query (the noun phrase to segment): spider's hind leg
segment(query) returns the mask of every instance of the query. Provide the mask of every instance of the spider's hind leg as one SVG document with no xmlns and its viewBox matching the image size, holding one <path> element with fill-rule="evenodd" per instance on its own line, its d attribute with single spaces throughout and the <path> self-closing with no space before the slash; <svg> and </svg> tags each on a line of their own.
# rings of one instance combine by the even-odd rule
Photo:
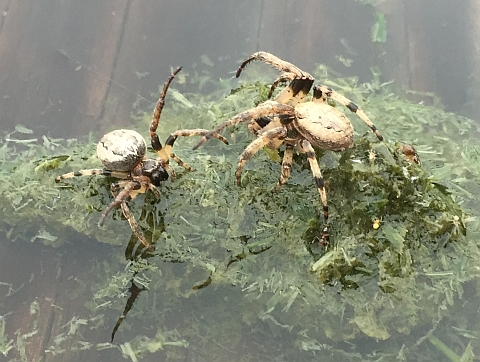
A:
<svg viewBox="0 0 480 362">
<path fill-rule="evenodd" d="M 250 62 L 255 61 L 262 61 L 268 64 L 285 73 L 289 73 L 293 74 L 293 77 L 304 78 L 312 78 L 310 74 L 303 71 L 293 64 L 283 60 L 270 53 L 261 51 L 253 54 L 246 58 L 239 67 L 236 73 L 236 77 L 238 78 L 243 70 Z"/>
<path fill-rule="evenodd" d="M 268 95 L 268 99 L 272 96 L 273 92 L 279 83 L 290 81 L 292 82 L 274 99 L 279 103 L 290 104 L 294 106 L 301 102 L 309 92 L 315 79 L 308 73 L 303 71 L 293 64 L 283 60 L 268 52 L 257 52 L 245 59 L 236 72 L 236 77 L 238 78 L 245 67 L 252 61 L 262 61 L 274 67 L 283 73 L 276 79 L 272 85 Z"/>
<path fill-rule="evenodd" d="M 348 99 L 330 88 L 326 86 L 316 85 L 314 89 L 313 101 L 324 98 L 325 96 L 337 101 L 346 107 L 352 112 L 358 115 L 367 125 L 375 134 L 381 142 L 383 138 L 378 130 L 375 126 L 363 111 L 358 106 Z"/>
<path fill-rule="evenodd" d="M 214 130 L 207 133 L 202 138 L 193 148 L 194 150 L 200 147 L 205 142 L 212 137 L 215 137 L 215 134 L 220 132 L 225 128 L 242 123 L 251 123 L 257 120 L 263 119 L 267 121 L 268 124 L 268 118 L 263 118 L 275 115 L 281 115 L 281 123 L 286 124 L 295 119 L 295 110 L 292 106 L 271 101 L 267 101 L 254 108 L 242 112 L 230 119 L 217 126 Z M 256 127 L 254 124 L 253 129 L 256 130 L 262 128 L 260 122 Z"/>
</svg>

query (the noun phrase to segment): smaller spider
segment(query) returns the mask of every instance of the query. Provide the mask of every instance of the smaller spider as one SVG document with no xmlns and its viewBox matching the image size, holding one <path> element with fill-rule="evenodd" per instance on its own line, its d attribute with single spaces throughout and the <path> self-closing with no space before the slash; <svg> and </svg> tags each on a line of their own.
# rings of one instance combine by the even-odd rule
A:
<svg viewBox="0 0 480 362">
<path fill-rule="evenodd" d="M 415 163 L 419 165 L 421 164 L 420 159 L 417 152 L 414 147 L 410 144 L 404 144 L 403 146 L 402 144 L 401 150 L 403 153 L 410 161 Z"/>
<path fill-rule="evenodd" d="M 303 102 L 315 82 L 313 77 L 308 73 L 301 70 L 294 65 L 266 52 L 258 52 L 253 54 L 244 61 L 237 70 L 236 77 L 239 77 L 246 65 L 255 60 L 260 60 L 283 72 L 273 83 L 270 90 L 269 97 L 280 82 L 290 81 L 289 85 L 280 92 L 273 101 L 269 100 L 260 104 L 256 107 L 242 112 L 221 124 L 210 133 L 205 135 L 193 149 L 196 149 L 207 140 L 227 127 L 242 123 L 248 123 L 248 128 L 257 138 L 249 144 L 241 155 L 237 165 L 236 180 L 239 186 L 243 166 L 252 156 L 265 146 L 270 149 L 275 150 L 285 144 L 285 150 L 282 162 L 282 169 L 280 178 L 274 190 L 275 192 L 289 179 L 294 147 L 307 157 L 323 206 L 325 222 L 328 218 L 327 198 L 323 179 L 313 146 L 326 150 L 339 151 L 352 147 L 354 130 L 351 123 L 344 113 L 328 104 L 327 97 L 337 101 L 359 116 L 375 134 L 380 141 L 384 139 L 379 132 L 362 110 L 352 102 L 340 94 L 325 86 L 319 85 L 313 87 L 313 95 L 310 101 Z"/>
<path fill-rule="evenodd" d="M 128 221 L 132 230 L 145 247 L 152 250 L 151 246 L 145 238 L 127 204 L 138 195 L 149 190 L 153 192 L 158 199 L 162 196 L 156 187 L 169 178 L 169 172 L 173 181 L 174 172 L 169 163 L 170 158 L 174 159 L 179 165 L 190 171 L 192 169 L 172 152 L 173 144 L 179 136 L 187 136 L 206 135 L 210 131 L 202 129 L 179 130 L 169 136 L 163 147 L 156 133 L 168 88 L 175 76 L 181 70 L 180 66 L 171 75 L 164 85 L 158 101 L 155 107 L 151 124 L 149 129 L 152 147 L 159 158 L 150 160 L 146 156 L 147 147 L 144 139 L 137 131 L 121 129 L 110 132 L 103 136 L 97 146 L 97 156 L 105 167 L 104 169 L 91 169 L 72 172 L 56 177 L 55 181 L 58 182 L 64 179 L 80 176 L 97 175 L 109 176 L 121 179 L 110 186 L 114 199 L 101 215 L 99 226 L 102 226 L 107 215 L 114 208 L 120 206 L 125 217 Z M 218 134 L 212 135 L 227 144 L 226 139 Z"/>
</svg>

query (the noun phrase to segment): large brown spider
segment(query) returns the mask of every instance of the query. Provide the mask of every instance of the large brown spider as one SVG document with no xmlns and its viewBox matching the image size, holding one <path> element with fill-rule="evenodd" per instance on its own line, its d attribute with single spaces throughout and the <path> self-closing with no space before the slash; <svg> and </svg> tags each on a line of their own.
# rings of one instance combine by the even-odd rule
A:
<svg viewBox="0 0 480 362">
<path fill-rule="evenodd" d="M 55 182 L 65 179 L 79 176 L 96 175 L 110 176 L 121 179 L 110 186 L 114 199 L 101 215 L 99 226 L 102 226 L 107 215 L 114 208 L 120 206 L 125 217 L 128 221 L 133 232 L 148 249 L 152 249 L 138 225 L 127 204 L 130 200 L 150 189 L 158 199 L 161 195 L 157 188 L 164 181 L 168 179 L 169 175 L 174 179 L 174 172 L 169 163 L 170 158 L 174 159 L 179 165 L 190 171 L 191 167 L 178 158 L 172 151 L 175 140 L 180 136 L 189 136 L 204 135 L 211 133 L 205 129 L 178 130 L 169 136 L 163 148 L 156 133 L 168 88 L 174 77 L 181 70 L 180 66 L 171 75 L 164 85 L 158 101 L 155 107 L 151 124 L 149 129 L 152 147 L 159 158 L 150 160 L 146 156 L 147 145 L 143 137 L 135 131 L 122 129 L 113 131 L 103 136 L 97 146 L 97 155 L 105 169 L 91 169 L 72 172 L 56 177 Z M 227 139 L 217 134 L 212 135 L 225 143 Z"/>
<path fill-rule="evenodd" d="M 364 112 L 348 99 L 326 86 L 318 85 L 313 88 L 313 98 L 309 101 L 301 103 L 312 88 L 314 80 L 310 74 L 301 70 L 294 65 L 266 52 L 257 52 L 248 57 L 240 66 L 235 74 L 238 78 L 246 65 L 255 60 L 260 60 L 282 71 L 281 75 L 275 80 L 270 89 L 269 98 L 279 82 L 290 81 L 289 85 L 280 92 L 273 101 L 267 101 L 254 108 L 242 112 L 221 124 L 212 131 L 204 136 L 193 149 L 197 148 L 208 139 L 227 127 L 242 123 L 248 123 L 248 128 L 257 138 L 249 144 L 239 158 L 236 173 L 236 181 L 239 186 L 243 165 L 257 152 L 265 146 L 271 149 L 277 149 L 285 143 L 286 147 L 282 162 L 282 172 L 274 191 L 278 190 L 288 179 L 290 175 L 294 147 L 307 156 L 323 206 L 324 218 L 328 220 L 328 208 L 324 182 L 317 159 L 315 155 L 314 146 L 323 149 L 337 151 L 352 147 L 354 130 L 352 124 L 343 113 L 327 103 L 327 97 L 339 102 L 361 118 L 377 136 L 380 141 L 384 139 Z"/>
</svg>

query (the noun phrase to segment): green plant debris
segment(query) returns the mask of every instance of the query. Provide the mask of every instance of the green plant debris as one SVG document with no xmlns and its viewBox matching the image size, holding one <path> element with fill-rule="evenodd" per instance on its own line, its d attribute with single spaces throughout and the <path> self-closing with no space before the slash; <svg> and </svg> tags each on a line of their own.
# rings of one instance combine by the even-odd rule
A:
<svg viewBox="0 0 480 362">
<path fill-rule="evenodd" d="M 386 19 L 384 14 L 378 12 L 376 13 L 375 14 L 375 22 L 372 26 L 371 33 L 371 38 L 372 42 L 380 43 L 384 43 L 386 42 L 387 32 Z"/>
<path fill-rule="evenodd" d="M 476 197 L 479 193 L 479 127 L 470 120 L 432 107 L 406 102 L 390 83 L 381 83 L 377 75 L 370 84 L 358 84 L 355 78 L 332 78 L 325 67 L 319 65 L 313 73 L 318 83 L 325 84 L 350 98 L 368 114 L 387 141 L 381 143 L 355 115 L 347 114 L 356 127 L 355 147 L 340 153 L 317 151 L 326 186 L 330 209 L 330 243 L 326 251 L 317 241 L 323 226 L 320 199 L 307 161 L 301 154 L 294 157 L 291 178 L 277 193 L 271 193 L 282 171 L 276 154 L 259 153 L 244 166 L 241 188 L 234 183 L 237 158 L 253 138 L 245 126 L 232 127 L 224 132 L 230 143 L 227 147 L 213 138 L 195 153 L 190 150 L 198 139 L 177 139 L 174 152 L 196 169 L 191 173 L 179 173 L 174 183 L 168 181 L 160 186 L 161 200 L 148 193 L 129 203 L 139 225 L 157 250 L 124 267 L 117 257 L 98 265 L 87 275 L 78 277 L 79 290 L 73 295 L 85 293 L 87 282 L 93 298 L 85 304 L 87 316 L 80 315 L 64 323 L 62 334 L 53 337 L 46 353 L 54 355 L 64 353 L 73 338 L 77 349 L 94 349 L 98 352 L 113 350 L 134 361 L 151 354 L 168 361 L 184 360 L 194 352 L 200 361 L 221 355 L 223 360 L 301 361 L 316 360 L 321 355 L 323 361 L 431 360 L 424 352 L 439 353 L 438 346 L 423 342 L 426 332 L 446 323 L 469 330 L 455 319 L 467 288 L 479 276 L 478 261 L 479 210 Z M 79 239 L 125 246 L 128 257 L 135 260 L 131 230 L 117 209 L 101 229 L 97 225 L 101 213 L 110 202 L 109 185 L 114 179 L 98 177 L 79 177 L 55 184 L 54 177 L 69 171 L 99 167 L 93 139 L 87 143 L 47 139 L 31 142 L 28 133 L 18 131 L 7 136 L 0 147 L 1 213 L 0 226 L 11 242 L 27 241 L 58 245 Z M 161 140 L 179 128 L 209 128 L 264 100 L 271 80 L 249 68 L 239 87 L 230 92 L 231 85 L 221 82 L 212 94 L 173 92 L 167 99 L 161 122 Z M 123 312 L 132 279 L 143 289 L 117 331 L 118 344 L 88 341 L 88 331 L 110 325 L 112 329 Z M 404 142 L 415 145 L 423 165 L 412 164 L 399 149 Z M 147 137 L 151 111 L 141 110 L 133 127 Z M 468 352 L 456 338 L 442 339 L 443 343 L 460 356 Z M 215 84 L 207 75 L 198 73 L 188 80 L 197 87 Z M 10 349 L 12 342 L 4 338 L 2 351 Z M 479 305 L 466 305 L 474 312 Z M 412 341 L 412 334 L 424 338 Z M 381 351 L 376 357 L 367 351 Z"/>
</svg>

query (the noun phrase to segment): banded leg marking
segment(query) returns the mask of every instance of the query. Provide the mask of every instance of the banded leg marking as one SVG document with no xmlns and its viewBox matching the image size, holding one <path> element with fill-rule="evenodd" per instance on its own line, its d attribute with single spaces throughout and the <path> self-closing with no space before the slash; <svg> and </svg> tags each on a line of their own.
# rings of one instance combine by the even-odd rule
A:
<svg viewBox="0 0 480 362">
<path fill-rule="evenodd" d="M 282 169 L 281 176 L 276 186 L 273 191 L 274 192 L 278 191 L 282 185 L 284 185 L 287 181 L 290 176 L 293 156 L 293 149 L 294 149 L 293 145 L 289 144 L 287 144 L 282 162 Z"/>
<path fill-rule="evenodd" d="M 325 221 L 328 219 L 328 211 L 327 198 L 324 184 L 324 180 L 321 173 L 317 158 L 316 158 L 314 150 L 310 143 L 306 140 L 302 140 L 298 146 L 301 152 L 305 153 L 310 165 L 313 175 L 323 206 L 324 217 Z"/>
<path fill-rule="evenodd" d="M 287 132 L 284 126 L 275 128 L 274 128 L 266 132 L 250 143 L 243 152 L 240 157 L 237 165 L 237 169 L 235 174 L 236 178 L 236 182 L 239 187 L 241 184 L 241 175 L 244 164 L 250 159 L 263 147 L 267 144 L 273 139 L 278 138 L 285 137 Z"/>
<path fill-rule="evenodd" d="M 152 147 L 157 154 L 159 158 L 168 164 L 169 158 L 169 154 L 164 151 L 161 143 L 157 134 L 157 130 L 160 119 L 161 113 L 164 107 L 166 94 L 170 85 L 174 78 L 180 71 L 183 67 L 179 67 L 173 72 L 169 78 L 164 84 L 163 88 L 158 101 L 155 106 L 152 120 L 150 126 L 149 132 L 150 132 L 151 143 Z"/>
<path fill-rule="evenodd" d="M 68 173 L 55 177 L 55 182 L 59 182 L 64 179 L 72 178 L 82 176 L 101 175 L 106 176 L 110 176 L 121 179 L 126 179 L 130 177 L 130 173 L 128 172 L 116 171 L 112 171 L 104 169 L 90 169 L 86 170 L 81 170 Z"/>
</svg>

